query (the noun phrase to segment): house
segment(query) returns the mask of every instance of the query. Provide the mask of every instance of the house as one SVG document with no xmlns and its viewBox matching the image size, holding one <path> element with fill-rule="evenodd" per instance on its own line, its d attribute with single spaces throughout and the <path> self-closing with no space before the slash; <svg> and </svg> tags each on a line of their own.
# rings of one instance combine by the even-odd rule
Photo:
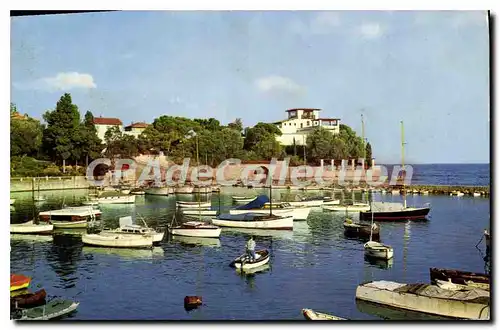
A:
<svg viewBox="0 0 500 330">
<path fill-rule="evenodd" d="M 138 123 L 133 123 L 130 125 L 125 127 L 124 132 L 124 134 L 126 134 L 134 136 L 136 138 L 138 138 L 141 133 L 149 126 L 149 124 L 142 122 L 136 122 Z"/>
<path fill-rule="evenodd" d="M 281 130 L 282 135 L 276 138 L 283 145 L 294 145 L 294 141 L 296 145 L 304 145 L 308 135 L 317 127 L 321 127 L 328 130 L 334 134 L 338 134 L 340 131 L 340 119 L 336 118 L 322 118 L 318 115 L 321 109 L 313 108 L 297 108 L 286 110 L 288 114 L 288 119 L 273 123 Z"/>
<path fill-rule="evenodd" d="M 97 135 L 101 140 L 101 141 L 105 142 L 105 141 L 104 137 L 107 130 L 112 127 L 118 127 L 123 133 L 123 128 L 121 120 L 117 118 L 116 118 L 94 117 L 94 121 L 93 122 L 95 126 L 97 131 Z"/>
<path fill-rule="evenodd" d="M 27 115 L 23 115 L 18 112 L 12 112 L 11 115 L 11 119 L 14 120 L 27 120 L 28 118 L 28 116 Z"/>
</svg>

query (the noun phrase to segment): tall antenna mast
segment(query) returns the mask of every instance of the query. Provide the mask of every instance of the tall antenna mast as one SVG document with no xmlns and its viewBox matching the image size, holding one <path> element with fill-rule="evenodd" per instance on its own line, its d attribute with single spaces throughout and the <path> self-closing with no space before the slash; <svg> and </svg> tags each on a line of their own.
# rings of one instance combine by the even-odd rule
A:
<svg viewBox="0 0 500 330">
<path fill-rule="evenodd" d="M 404 125 L 402 120 L 401 123 L 401 136 L 402 162 L 402 168 L 404 177 L 403 178 L 403 183 L 404 201 L 404 208 L 406 208 L 406 194 L 405 183 L 406 173 L 404 159 L 404 147 L 405 143 L 404 134 Z"/>
</svg>

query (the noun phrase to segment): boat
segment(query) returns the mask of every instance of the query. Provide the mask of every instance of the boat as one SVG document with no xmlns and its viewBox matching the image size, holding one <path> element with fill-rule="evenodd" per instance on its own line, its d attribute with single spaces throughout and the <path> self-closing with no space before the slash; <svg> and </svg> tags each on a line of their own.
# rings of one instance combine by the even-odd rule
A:
<svg viewBox="0 0 500 330">
<path fill-rule="evenodd" d="M 260 267 L 268 263 L 270 259 L 270 255 L 268 250 L 264 249 L 260 250 L 254 252 L 256 257 L 255 260 L 251 261 L 250 262 L 249 257 L 246 253 L 240 256 L 231 262 L 230 266 L 237 269 L 246 270 L 255 268 Z"/>
<path fill-rule="evenodd" d="M 32 199 L 36 202 L 39 202 L 46 201 L 46 198 L 43 196 L 36 196 Z"/>
<path fill-rule="evenodd" d="M 13 234 L 29 234 L 31 235 L 36 234 L 41 235 L 48 234 L 52 234 L 54 226 L 51 224 L 35 224 L 33 220 L 27 222 L 19 224 L 10 224 L 10 233 Z"/>
<path fill-rule="evenodd" d="M 326 205 L 336 205 L 340 204 L 340 200 L 334 200 L 328 197 L 305 197 L 303 198 L 302 198 L 298 201 L 287 201 L 287 203 L 294 207 L 320 207 Z"/>
<path fill-rule="evenodd" d="M 172 241 L 178 242 L 185 245 L 192 246 L 201 246 L 216 247 L 220 247 L 221 245 L 220 239 L 218 238 L 195 237 L 192 236 L 172 236 Z"/>
<path fill-rule="evenodd" d="M 365 203 L 354 203 L 351 205 L 325 205 L 323 206 L 323 210 L 338 212 L 355 212 L 366 211 L 370 210 L 370 205 Z"/>
<path fill-rule="evenodd" d="M 458 291 L 442 289 L 435 285 L 418 283 L 414 284 L 407 284 L 388 281 L 371 281 L 358 286 L 356 290 L 356 299 L 402 309 L 441 316 L 463 319 L 486 320 L 490 320 L 490 296 L 488 291 L 477 289 L 465 291 Z"/>
<path fill-rule="evenodd" d="M 53 236 L 51 235 L 28 234 L 12 234 L 11 232 L 10 236 L 10 240 L 13 241 L 21 241 L 42 242 L 52 242 L 53 240 Z"/>
<path fill-rule="evenodd" d="M 82 202 L 82 204 L 85 206 L 97 206 L 99 205 L 99 201 L 95 200 L 87 200 Z"/>
<path fill-rule="evenodd" d="M 359 220 L 369 220 L 373 216 L 375 221 L 394 221 L 421 220 L 425 220 L 430 210 L 430 206 L 422 207 L 408 207 L 401 203 L 393 202 L 371 202 L 369 211 L 360 211 L 359 216 Z"/>
<path fill-rule="evenodd" d="M 186 215 L 197 216 L 199 215 L 204 216 L 214 216 L 218 214 L 218 211 L 214 210 L 198 209 L 190 209 L 184 208 L 182 209 L 181 210 L 182 214 Z"/>
<path fill-rule="evenodd" d="M 134 235 L 116 234 L 112 235 L 108 234 L 82 234 L 82 241 L 84 245 L 93 246 L 116 248 L 153 248 L 153 235 Z"/>
<path fill-rule="evenodd" d="M 135 203 L 136 195 L 118 195 L 112 194 L 114 195 L 102 196 L 102 195 L 94 199 L 90 200 L 90 202 L 98 202 L 98 204 L 131 204 Z"/>
<path fill-rule="evenodd" d="M 155 195 L 168 196 L 168 195 L 173 193 L 173 188 L 169 187 L 150 187 L 146 189 L 145 189 L 144 193 L 147 195 Z"/>
<path fill-rule="evenodd" d="M 464 271 L 449 269 L 430 268 L 429 270 L 431 283 L 436 283 L 437 280 L 446 281 L 451 281 L 452 283 L 464 285 L 470 285 L 473 283 L 486 284 L 490 285 L 490 277 L 488 274 L 468 272 Z"/>
<path fill-rule="evenodd" d="M 491 247 L 491 235 L 489 231 L 485 229 L 484 231 L 484 235 L 486 248 L 487 251 L 490 251 Z"/>
<path fill-rule="evenodd" d="M 30 284 L 31 280 L 31 277 L 20 274 L 11 274 L 10 277 L 10 292 L 27 288 Z"/>
<path fill-rule="evenodd" d="M 188 221 L 177 226 L 171 227 L 170 230 L 171 234 L 175 236 L 205 237 L 206 238 L 218 238 L 221 232 L 221 228 L 217 226 L 209 224 L 199 221 Z"/>
<path fill-rule="evenodd" d="M 194 186 L 186 185 L 187 186 L 175 187 L 175 194 L 192 194 L 194 189 Z"/>
<path fill-rule="evenodd" d="M 211 206 L 211 202 L 200 202 L 182 201 L 177 201 L 176 203 L 177 207 L 182 208 L 210 208 Z"/>
<path fill-rule="evenodd" d="M 45 304 L 45 305 L 18 311 L 18 315 L 13 318 L 16 320 L 21 320 L 19 321 L 30 320 L 38 321 L 43 320 L 49 320 L 59 318 L 68 315 L 76 310 L 79 305 L 79 302 L 74 302 L 70 300 L 54 299 Z"/>
<path fill-rule="evenodd" d="M 355 223 L 350 219 L 346 219 L 343 224 L 344 230 L 344 234 L 349 237 L 365 238 L 368 239 L 370 238 L 370 232 L 372 235 L 372 239 L 376 241 L 380 239 L 380 229 L 377 224 L 373 224 L 373 226 L 370 224 Z"/>
<path fill-rule="evenodd" d="M 372 216 L 372 220 L 370 228 L 370 232 L 369 241 L 364 244 L 365 257 L 379 259 L 388 260 L 393 258 L 394 252 L 392 247 L 373 240 L 373 230 L 375 226 L 373 219 L 373 214 Z"/>
<path fill-rule="evenodd" d="M 478 192 L 474 192 L 473 195 L 475 197 L 480 197 L 481 195 L 482 194 Z"/>
<path fill-rule="evenodd" d="M 14 204 L 16 200 L 11 198 L 10 201 L 10 205 L 13 205 Z"/>
<path fill-rule="evenodd" d="M 212 190 L 210 186 L 194 186 L 193 189 L 192 193 L 203 194 L 211 194 L 212 192 Z"/>
<path fill-rule="evenodd" d="M 379 305 L 379 304 L 357 299 L 356 299 L 355 303 L 356 303 L 357 310 L 363 313 L 378 317 L 383 320 L 416 321 L 428 321 L 447 320 L 449 321 L 455 319 L 449 317 L 427 314 L 414 311 L 397 308 L 385 305 Z"/>
<path fill-rule="evenodd" d="M 102 212 L 89 206 L 83 206 L 79 207 L 66 207 L 62 209 L 56 210 L 45 211 L 39 213 L 39 218 L 41 221 L 50 222 L 54 225 L 54 228 L 86 228 L 89 221 L 93 220 L 96 218 L 100 217 Z"/>
<path fill-rule="evenodd" d="M 145 221 L 141 218 L 143 222 L 144 226 L 133 224 L 131 215 L 126 217 L 119 217 L 119 228 L 113 229 L 105 229 L 101 231 L 101 235 L 109 235 L 113 236 L 117 234 L 124 235 L 129 235 L 152 236 L 153 242 L 155 244 L 159 244 L 163 240 L 165 232 L 160 232 L 152 228 L 148 227 Z"/>
<path fill-rule="evenodd" d="M 256 199 L 258 197 L 254 196 L 252 197 L 236 196 L 232 196 L 233 202 L 236 203 L 240 204 L 243 203 L 247 203 L 252 201 Z"/>
<path fill-rule="evenodd" d="M 33 293 L 24 291 L 23 293 L 10 298 L 10 303 L 12 307 L 17 308 L 24 308 L 33 307 L 41 305 L 45 303 L 46 293 L 45 289 L 41 289 Z"/>
<path fill-rule="evenodd" d="M 270 229 L 293 230 L 294 217 L 290 215 L 286 216 L 264 214 L 260 213 L 246 213 L 242 214 L 222 214 L 211 220 L 214 225 L 222 227 L 244 228 L 261 229 Z"/>
<path fill-rule="evenodd" d="M 302 313 L 306 320 L 322 320 L 329 321 L 346 320 L 346 319 L 331 315 L 324 313 L 318 312 L 311 309 L 302 309 Z"/>
<path fill-rule="evenodd" d="M 467 282 L 468 284 L 466 285 L 453 283 L 450 278 L 448 281 L 439 280 L 435 280 L 435 284 L 439 287 L 444 289 L 458 291 L 471 290 L 476 288 L 481 290 L 490 291 L 490 287 L 489 284 L 477 283 L 475 283 L 471 281 Z"/>
<path fill-rule="evenodd" d="M 141 189 L 137 188 L 133 188 L 135 189 L 130 190 L 130 194 L 135 195 L 145 195 L 145 191 Z"/>
<path fill-rule="evenodd" d="M 281 203 L 276 208 L 274 203 L 271 203 L 266 206 L 266 203 L 269 203 L 269 197 L 265 195 L 260 195 L 254 200 L 248 203 L 229 210 L 229 213 L 233 215 L 238 215 L 248 213 L 252 213 L 271 214 L 276 215 L 291 216 L 295 219 L 299 220 L 306 219 L 310 212 L 311 208 L 294 208 L 289 205 L 285 203 Z"/>
</svg>

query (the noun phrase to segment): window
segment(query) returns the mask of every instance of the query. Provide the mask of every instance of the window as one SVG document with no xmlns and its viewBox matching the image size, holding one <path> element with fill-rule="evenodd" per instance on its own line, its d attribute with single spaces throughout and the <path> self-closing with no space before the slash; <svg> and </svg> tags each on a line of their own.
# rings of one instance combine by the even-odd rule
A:
<svg viewBox="0 0 500 330">
<path fill-rule="evenodd" d="M 294 126 L 296 126 L 296 123 L 294 123 Z"/>
<path fill-rule="evenodd" d="M 310 121 L 307 121 L 307 126 L 310 126 Z"/>
<path fill-rule="evenodd" d="M 300 128 L 303 128 L 303 123 L 300 123 Z"/>
</svg>

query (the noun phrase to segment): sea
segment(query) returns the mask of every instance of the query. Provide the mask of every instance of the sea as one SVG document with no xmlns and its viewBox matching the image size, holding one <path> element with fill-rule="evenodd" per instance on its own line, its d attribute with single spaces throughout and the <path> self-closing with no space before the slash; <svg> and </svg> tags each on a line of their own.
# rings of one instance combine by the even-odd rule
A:
<svg viewBox="0 0 500 330">
<path fill-rule="evenodd" d="M 151 250 L 109 249 L 83 246 L 80 230 L 60 230 L 49 237 L 30 237 L 11 235 L 10 272 L 32 276 L 31 290 L 45 289 L 49 299 L 58 298 L 74 300 L 80 303 L 76 312 L 67 318 L 73 320 L 303 320 L 301 309 L 309 308 L 352 320 L 426 320 L 435 318 L 425 314 L 411 313 L 356 301 L 355 294 L 358 285 L 367 281 L 384 280 L 406 283 L 429 283 L 429 267 L 447 268 L 478 272 L 486 272 L 483 230 L 490 227 L 490 199 L 483 197 L 457 196 L 408 195 L 407 205 L 423 205 L 430 202 L 431 210 L 427 221 L 420 222 L 380 223 L 381 241 L 394 247 L 394 257 L 389 263 L 364 259 L 363 241 L 345 238 L 342 225 L 346 215 L 314 208 L 306 221 L 295 221 L 293 230 L 283 231 L 223 229 L 220 239 L 200 239 L 165 236 L 164 242 Z M 117 227 L 119 217 L 130 216 L 139 223 L 141 217 L 152 227 L 166 228 L 175 215 L 179 221 L 186 221 L 175 210 L 175 200 L 195 200 L 198 196 L 182 195 L 166 196 L 137 196 L 136 203 L 131 205 L 101 205 L 102 219 L 107 227 Z M 414 174 L 418 184 L 489 185 L 489 165 L 469 165 L 414 165 Z M 63 205 L 79 205 L 88 198 L 88 190 L 40 192 L 47 198 L 45 202 L 34 203 L 32 193 L 10 193 L 17 200 L 11 208 L 11 224 L 31 220 L 40 211 L 59 208 Z M 255 237 L 257 248 L 269 249 L 271 256 L 269 265 L 252 274 L 241 274 L 230 267 L 230 262 L 244 252 L 246 242 L 251 234 Z M 232 195 L 270 194 L 266 189 L 225 188 L 222 193 L 200 197 L 211 201 L 214 209 L 226 210 L 232 206 Z M 324 191 L 315 191 L 306 194 L 330 196 L 345 201 L 402 201 L 401 196 Z M 184 296 L 201 295 L 204 305 L 189 311 L 184 309 Z M 292 200 L 303 193 L 299 191 L 273 190 L 272 196 L 280 200 Z M 355 221 L 358 214 L 349 214 Z"/>
</svg>

